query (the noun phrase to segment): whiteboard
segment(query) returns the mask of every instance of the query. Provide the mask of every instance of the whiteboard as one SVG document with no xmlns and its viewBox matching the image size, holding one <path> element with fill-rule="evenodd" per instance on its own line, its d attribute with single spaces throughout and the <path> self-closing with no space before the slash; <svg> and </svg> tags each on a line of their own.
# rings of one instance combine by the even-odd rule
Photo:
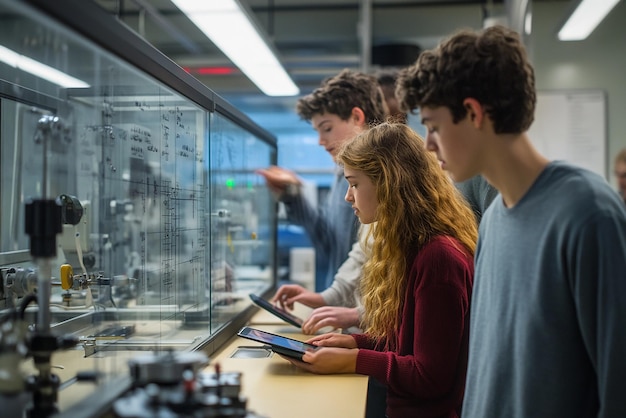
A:
<svg viewBox="0 0 626 418">
<path fill-rule="evenodd" d="M 528 132 L 531 141 L 540 153 L 550 160 L 564 160 L 595 172 L 607 179 L 606 149 L 607 145 L 606 100 L 605 92 L 598 90 L 591 91 L 558 91 L 538 92 L 535 120 Z"/>
</svg>

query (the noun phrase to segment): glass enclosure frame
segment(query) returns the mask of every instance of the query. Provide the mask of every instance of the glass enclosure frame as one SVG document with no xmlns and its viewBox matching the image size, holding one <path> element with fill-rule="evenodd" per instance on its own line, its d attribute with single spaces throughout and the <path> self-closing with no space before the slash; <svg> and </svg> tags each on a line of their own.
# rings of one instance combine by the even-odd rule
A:
<svg viewBox="0 0 626 418">
<path fill-rule="evenodd" d="M 77 416 L 97 416 L 129 384 L 127 360 L 145 350 L 202 351 L 210 355 L 238 331 L 256 310 L 247 295 L 251 293 L 266 295 L 276 287 L 277 209 L 269 189 L 256 170 L 276 163 L 276 139 L 96 5 L 85 0 L 66 0 L 62 6 L 46 0 L 15 1 L 1 0 L 0 6 L 5 24 L 0 33 L 0 46 L 78 78 L 86 85 L 59 87 L 17 66 L 13 70 L 1 62 L 0 93 L 0 198 L 0 315 L 14 309 L 35 289 L 39 307 L 27 306 L 24 319 L 42 333 L 49 326 L 53 335 L 73 335 L 79 343 L 62 357 L 78 370 L 95 367 L 101 378 L 98 394 L 88 394 L 84 400 L 67 401 L 60 390 L 60 408 Z M 26 235 L 23 227 L 33 223 L 25 208 L 30 198 L 56 202 L 62 217 L 54 256 L 31 256 L 34 237 Z M 41 312 L 49 308 L 51 313 L 43 318 Z M 0 332 L 0 356 L 4 351 Z"/>
</svg>

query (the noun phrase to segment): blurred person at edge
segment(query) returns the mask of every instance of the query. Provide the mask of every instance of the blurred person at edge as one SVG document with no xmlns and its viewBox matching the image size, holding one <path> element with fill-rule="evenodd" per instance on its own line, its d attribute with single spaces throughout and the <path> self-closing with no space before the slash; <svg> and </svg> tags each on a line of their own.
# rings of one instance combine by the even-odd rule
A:
<svg viewBox="0 0 626 418">
<path fill-rule="evenodd" d="M 614 173 L 617 180 L 618 192 L 626 205 L 626 148 L 621 150 L 618 154 L 615 159 L 614 166 Z"/>
</svg>

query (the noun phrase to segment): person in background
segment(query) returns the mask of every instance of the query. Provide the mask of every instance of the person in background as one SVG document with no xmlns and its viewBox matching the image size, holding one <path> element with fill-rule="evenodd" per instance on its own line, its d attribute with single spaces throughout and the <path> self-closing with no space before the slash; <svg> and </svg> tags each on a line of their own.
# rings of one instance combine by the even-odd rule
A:
<svg viewBox="0 0 626 418">
<path fill-rule="evenodd" d="M 320 287 L 324 289 L 331 285 L 336 271 L 346 259 L 351 248 L 356 239 L 358 222 L 350 208 L 343 200 L 347 187 L 343 179 L 343 171 L 337 167 L 328 197 L 318 208 L 314 207 L 303 195 L 300 190 L 302 182 L 296 174 L 283 168 L 274 166 L 256 172 L 264 177 L 268 186 L 284 204 L 289 220 L 304 227 L 316 251 L 316 258 L 323 261 L 327 266 L 325 282 Z M 386 111 L 382 94 L 374 77 L 360 72 L 345 69 L 335 76 L 325 79 L 318 88 L 308 95 L 298 100 L 296 110 L 301 118 L 310 122 L 319 135 L 319 143 L 334 158 L 342 144 L 356 134 L 385 119 Z"/>
<path fill-rule="evenodd" d="M 396 82 L 399 70 L 395 69 L 381 69 L 374 74 L 383 93 L 384 99 L 388 109 L 388 120 L 394 122 L 407 123 L 407 113 L 401 109 L 395 93 Z"/>
<path fill-rule="evenodd" d="M 518 34 L 500 25 L 476 32 L 462 31 L 454 34 L 432 50 L 423 52 L 409 71 L 411 75 L 411 106 L 419 107 L 421 117 L 428 130 L 427 145 L 456 182 L 480 174 L 500 192 L 483 216 L 476 253 L 476 269 L 471 311 L 469 359 L 463 413 L 464 418 L 626 417 L 626 405 L 623 398 L 623 383 L 626 379 L 626 273 L 626 208 L 604 178 L 587 170 L 559 161 L 549 161 L 535 150 L 527 132 L 534 118 L 536 95 L 534 72 Z"/>
<path fill-rule="evenodd" d="M 617 180 L 618 192 L 626 205 L 626 148 L 620 151 L 617 155 L 615 159 L 614 166 L 614 173 Z"/>
<path fill-rule="evenodd" d="M 471 209 L 439 166 L 433 154 L 426 151 L 422 138 L 403 123 L 382 123 L 358 135 L 344 146 L 337 157 L 350 187 L 345 197 L 362 224 L 372 224 L 368 233 L 373 240 L 363 270 L 361 286 L 364 305 L 366 333 L 350 335 L 335 333 L 321 335 L 308 340 L 321 348 L 304 354 L 302 361 L 287 359 L 297 366 L 314 373 L 358 373 L 374 377 L 387 386 L 387 413 L 388 418 L 407 417 L 458 417 L 462 401 L 467 354 L 470 299 L 473 277 L 473 255 L 477 237 L 476 221 Z"/>
</svg>

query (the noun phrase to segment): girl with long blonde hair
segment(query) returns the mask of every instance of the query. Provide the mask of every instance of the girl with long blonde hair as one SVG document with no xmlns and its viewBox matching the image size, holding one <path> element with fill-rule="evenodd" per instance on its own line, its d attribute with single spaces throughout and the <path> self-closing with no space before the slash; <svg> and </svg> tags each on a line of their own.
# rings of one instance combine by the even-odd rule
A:
<svg viewBox="0 0 626 418">
<path fill-rule="evenodd" d="M 397 123 L 383 123 L 358 135 L 344 146 L 336 158 L 342 164 L 349 187 L 346 197 L 362 224 L 371 224 L 368 234 L 360 239 L 370 241 L 368 260 L 364 266 L 361 289 L 365 309 L 364 334 L 347 335 L 332 333 L 312 338 L 308 341 L 323 348 L 305 354 L 302 362 L 290 360 L 298 366 L 315 373 L 361 373 L 375 378 L 387 386 L 387 414 L 388 418 L 405 417 L 459 417 L 462 401 L 467 360 L 470 295 L 473 281 L 473 256 L 477 239 L 477 228 L 474 214 L 440 166 L 434 155 L 426 150 L 422 138 L 406 125 Z"/>
</svg>

